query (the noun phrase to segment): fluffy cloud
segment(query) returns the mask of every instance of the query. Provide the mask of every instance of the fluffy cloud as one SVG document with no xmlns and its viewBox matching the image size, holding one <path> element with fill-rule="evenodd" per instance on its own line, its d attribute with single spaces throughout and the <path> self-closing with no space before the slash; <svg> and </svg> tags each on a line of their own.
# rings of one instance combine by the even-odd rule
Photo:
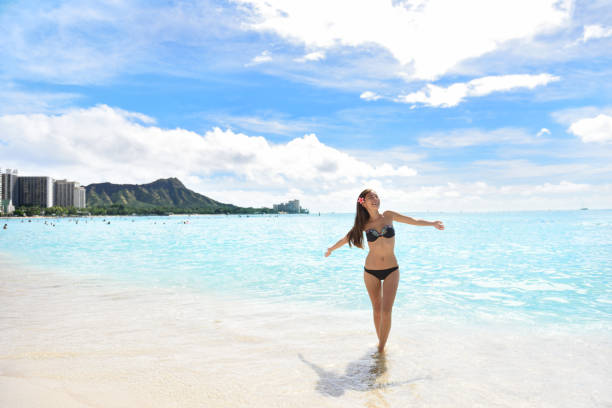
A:
<svg viewBox="0 0 612 408">
<path fill-rule="evenodd" d="M 190 188 L 218 200 L 248 206 L 269 206 L 273 203 L 296 198 L 313 211 L 353 212 L 355 195 L 364 188 L 372 187 L 380 193 L 384 208 L 408 212 L 428 210 L 447 211 L 476 211 L 590 207 L 595 208 L 609 207 L 612 202 L 612 186 L 579 183 L 566 178 L 566 174 L 573 174 L 569 168 L 554 168 L 547 174 L 543 168 L 528 167 L 525 162 L 481 164 L 476 173 L 488 177 L 497 169 L 504 174 L 522 170 L 522 180 L 531 180 L 536 175 L 561 182 L 540 181 L 530 184 L 514 185 L 511 176 L 500 180 L 500 185 L 491 185 L 484 181 L 469 183 L 443 183 L 432 181 L 425 185 L 427 175 L 417 178 L 413 169 L 400 163 L 415 162 L 422 168 L 421 158 L 403 150 L 391 154 L 380 152 L 344 152 L 324 144 L 312 133 L 281 144 L 272 144 L 267 139 L 215 128 L 203 134 L 181 129 L 164 129 L 155 125 L 155 118 L 102 105 L 88 109 L 73 110 L 60 115 L 30 114 L 0 116 L 0 155 L 3 167 L 18 168 L 23 175 L 46 175 L 56 178 L 67 178 L 86 184 L 93 182 L 144 183 L 168 176 L 177 176 Z M 517 140 L 530 137 L 519 130 L 505 129 Z M 452 178 L 451 174 L 441 174 L 439 180 Z"/>
<path fill-rule="evenodd" d="M 584 107 L 564 109 L 557 111 L 551 113 L 551 117 L 557 122 L 563 125 L 568 126 L 581 119 L 590 117 L 594 117 L 601 114 L 612 116 L 612 106 L 603 107 L 589 106 Z"/>
<path fill-rule="evenodd" d="M 320 51 L 315 51 L 317 52 L 312 52 L 307 54 L 300 58 L 295 59 L 295 61 L 300 62 L 317 61 L 321 60 L 325 58 L 325 53 Z"/>
<path fill-rule="evenodd" d="M 608 37 L 612 37 L 612 27 L 603 27 L 600 25 L 588 25 L 583 27 L 584 29 L 582 41 L 585 42 L 591 39 L 595 39 Z"/>
<path fill-rule="evenodd" d="M 375 101 L 381 98 L 382 96 L 370 91 L 364 91 L 360 96 L 360 98 L 369 101 Z"/>
<path fill-rule="evenodd" d="M 574 134 L 580 138 L 583 142 L 588 143 L 592 142 L 599 143 L 608 143 L 612 142 L 612 116 L 604 114 L 600 114 L 594 117 L 580 119 L 571 124 L 568 130 L 569 132 Z"/>
<path fill-rule="evenodd" d="M 341 46 L 368 47 L 374 44 L 389 51 L 401 64 L 412 65 L 412 77 L 432 80 L 442 75 L 462 61 L 496 50 L 503 44 L 511 40 L 531 38 L 537 34 L 561 28 L 570 19 L 571 1 L 543 0 L 519 0 L 511 2 L 495 2 L 484 0 L 469 0 L 460 2 L 452 0 L 437 0 L 416 2 L 394 1 L 389 0 L 376 2 L 337 0 L 332 2 L 321 0 L 287 2 L 283 0 L 234 0 L 235 3 L 246 5 L 245 9 L 254 13 L 249 28 L 256 30 L 273 32 L 290 41 L 310 47 L 323 49 Z"/>
<path fill-rule="evenodd" d="M 351 2 L 347 0 L 297 2 L 253 0 L 235 0 L 228 2 L 214 0 L 166 2 L 62 0 L 53 2 L 9 2 L 0 15 L 0 48 L 5 72 L 13 78 L 69 84 L 105 84 L 122 75 L 159 74 L 195 78 L 209 78 L 211 72 L 227 74 L 249 67 L 274 75 L 321 86 L 351 90 L 397 88 L 395 81 L 421 79 L 432 81 L 448 73 L 477 76 L 489 72 L 492 66 L 496 72 L 512 72 L 525 61 L 533 69 L 533 64 L 546 52 L 547 63 L 558 53 L 572 59 L 567 52 L 559 53 L 559 42 L 550 42 L 556 31 L 562 35 L 571 25 L 571 0 L 549 0 L 502 2 L 471 0 L 460 2 L 450 0 L 410 1 Z M 496 54 L 502 59 L 493 64 L 478 57 L 490 58 Z M 266 31 L 266 35 L 252 35 L 252 30 Z M 267 48 L 273 55 L 256 55 Z M 271 37 L 268 33 L 281 36 L 286 42 Z M 325 64 L 306 63 L 327 59 Z"/>
<path fill-rule="evenodd" d="M 446 211 L 451 212 L 464 211 L 468 212 L 493 211 L 511 211 L 565 209 L 571 209 L 575 210 L 586 206 L 590 208 L 609 208 L 612 198 L 612 184 L 599 185 L 575 183 L 567 181 L 561 181 L 557 183 L 525 184 L 509 184 L 493 185 L 483 181 L 460 183 L 452 182 L 423 186 L 418 186 L 408 189 L 397 188 L 383 183 L 370 183 L 380 196 L 382 208 L 396 210 L 409 214 L 416 211 Z M 354 189 L 350 191 L 339 191 L 331 199 L 337 208 L 347 207 L 347 211 L 353 209 L 346 206 L 341 200 L 348 201 L 354 194 Z"/>
<path fill-rule="evenodd" d="M 286 191 L 296 187 L 306 191 L 329 191 L 343 186 L 361 183 L 364 179 L 391 177 L 412 177 L 417 172 L 406 166 L 393 166 L 385 162 L 373 164 L 321 143 L 314 134 L 308 134 L 283 144 L 271 144 L 266 139 L 214 128 L 202 135 L 183 129 L 164 129 L 152 125 L 154 120 L 146 116 L 101 105 L 93 108 L 76 110 L 57 116 L 40 114 L 24 115 L 6 115 L 0 117 L 0 157 L 20 159 L 3 163 L 29 172 L 40 171 L 57 178 L 74 178 L 85 184 L 104 181 L 124 183 L 143 183 L 170 176 L 192 181 L 202 187 L 202 180 L 209 180 L 227 189 L 236 188 Z"/>
<path fill-rule="evenodd" d="M 464 101 L 466 97 L 473 97 L 484 96 L 494 92 L 508 91 L 520 88 L 534 89 L 536 86 L 545 85 L 554 81 L 559 81 L 559 77 L 544 73 L 537 75 L 517 75 L 489 76 L 475 79 L 465 83 L 456 83 L 446 87 L 442 87 L 431 84 L 427 84 L 422 90 L 397 97 L 395 101 L 406 103 L 420 103 L 427 106 L 438 107 L 450 107 L 455 106 Z"/>
<path fill-rule="evenodd" d="M 551 134 L 550 130 L 546 128 L 542 128 L 537 134 L 536 137 L 539 137 L 546 134 L 549 135 Z"/>
</svg>

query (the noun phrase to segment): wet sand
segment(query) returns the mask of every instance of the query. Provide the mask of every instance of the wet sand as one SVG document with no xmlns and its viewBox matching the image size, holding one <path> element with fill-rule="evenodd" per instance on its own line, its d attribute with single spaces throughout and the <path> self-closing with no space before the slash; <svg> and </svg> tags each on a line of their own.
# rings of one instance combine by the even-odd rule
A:
<svg viewBox="0 0 612 408">
<path fill-rule="evenodd" d="M 395 315 L 387 352 L 382 356 L 375 353 L 376 340 L 369 312 L 324 309 L 320 305 L 288 304 L 225 297 L 185 289 L 143 287 L 94 275 L 73 276 L 57 271 L 35 269 L 0 257 L 0 407 L 271 407 L 401 407 L 608 407 L 612 405 L 612 342 L 608 331 L 573 333 L 548 328 L 464 327 Z"/>
</svg>

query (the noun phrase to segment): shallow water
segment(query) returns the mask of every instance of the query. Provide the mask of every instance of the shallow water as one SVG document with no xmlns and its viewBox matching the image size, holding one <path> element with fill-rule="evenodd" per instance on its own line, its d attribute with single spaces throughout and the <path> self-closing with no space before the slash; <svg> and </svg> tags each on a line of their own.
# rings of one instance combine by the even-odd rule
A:
<svg viewBox="0 0 612 408">
<path fill-rule="evenodd" d="M 41 407 L 267 407 L 271 406 L 328 407 L 607 407 L 612 405 L 611 265 L 612 253 L 612 211 L 538 213 L 421 215 L 427 219 L 442 219 L 446 225 L 446 231 L 396 224 L 397 253 L 401 268 L 401 277 L 386 354 L 375 354 L 376 338 L 361 269 L 366 252 L 345 248 L 324 259 L 323 252 L 351 226 L 349 215 L 265 217 L 154 217 L 65 220 L 8 220 L 8 229 L 0 232 L 0 406 Z"/>
<path fill-rule="evenodd" d="M 336 242 L 351 226 L 352 215 L 314 216 L 260 216 L 120 217 L 75 219 L 8 220 L 8 229 L 0 232 L 1 251 L 33 265 L 55 268 L 74 273 L 105 276 L 155 287 L 182 287 L 217 293 L 233 293 L 245 298 L 274 299 L 279 302 L 317 303 L 346 310 L 367 310 L 370 306 L 364 287 L 362 270 L 366 252 L 345 246 L 327 258 L 322 257 L 326 248 Z M 564 212 L 529 212 L 482 214 L 418 214 L 421 218 L 445 221 L 445 231 L 396 223 L 396 252 L 400 265 L 400 283 L 394 312 L 445 320 L 475 322 L 506 320 L 537 324 L 548 323 L 608 326 L 612 320 L 612 211 L 570 211 Z"/>
</svg>

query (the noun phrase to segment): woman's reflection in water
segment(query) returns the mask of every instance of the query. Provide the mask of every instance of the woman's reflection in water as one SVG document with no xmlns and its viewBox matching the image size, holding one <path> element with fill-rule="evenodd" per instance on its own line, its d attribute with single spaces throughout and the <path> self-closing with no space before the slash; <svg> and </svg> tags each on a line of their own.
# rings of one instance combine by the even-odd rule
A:
<svg viewBox="0 0 612 408">
<path fill-rule="evenodd" d="M 426 377 L 415 378 L 407 381 L 393 382 L 388 382 L 387 366 L 387 362 L 385 353 L 373 352 L 368 352 L 361 358 L 348 364 L 343 375 L 328 371 L 307 360 L 300 354 L 298 354 L 299 358 L 313 369 L 318 374 L 319 378 L 316 386 L 316 390 L 324 395 L 335 397 L 340 397 L 348 390 L 359 391 L 384 390 L 389 387 L 407 384 L 413 382 L 420 380 L 427 379 Z"/>
</svg>

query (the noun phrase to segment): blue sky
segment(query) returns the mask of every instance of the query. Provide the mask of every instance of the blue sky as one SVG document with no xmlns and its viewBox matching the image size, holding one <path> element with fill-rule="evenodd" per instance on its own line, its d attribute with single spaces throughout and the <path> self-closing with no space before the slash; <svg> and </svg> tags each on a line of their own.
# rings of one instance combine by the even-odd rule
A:
<svg viewBox="0 0 612 408">
<path fill-rule="evenodd" d="M 273 0 L 191 1 L 115 1 L 1 1 L 0 11 L 0 167 L 18 169 L 22 175 L 43 175 L 89 182 L 144 183 L 163 177 L 179 177 L 187 187 L 220 201 L 247 206 L 266 206 L 296 198 L 313 211 L 352 211 L 357 193 L 367 186 L 378 190 L 383 207 L 404 211 L 486 211 L 540 209 L 612 208 L 612 5 L 607 1 L 470 1 L 426 0 L 305 2 Z"/>
</svg>

